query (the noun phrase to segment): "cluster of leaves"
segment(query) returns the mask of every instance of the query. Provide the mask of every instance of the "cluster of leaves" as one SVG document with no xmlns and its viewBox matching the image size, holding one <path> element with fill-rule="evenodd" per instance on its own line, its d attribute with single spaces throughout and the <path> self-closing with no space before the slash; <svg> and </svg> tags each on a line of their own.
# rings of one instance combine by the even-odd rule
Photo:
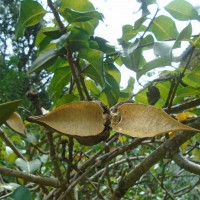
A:
<svg viewBox="0 0 200 200">
<path fill-rule="evenodd" d="M 174 113 L 178 120 L 187 123 L 191 117 L 194 122 L 199 117 L 199 72 L 200 68 L 198 60 L 199 56 L 200 40 L 200 35 L 193 35 L 193 21 L 199 20 L 199 15 L 197 11 L 187 0 L 174 0 L 161 9 L 156 1 L 138 1 L 141 5 L 141 17 L 132 25 L 124 25 L 122 29 L 123 33 L 119 40 L 122 50 L 118 51 L 103 38 L 94 36 L 95 30 L 103 16 L 88 0 L 67 1 L 63 0 L 54 2 L 48 0 L 48 11 L 38 1 L 28 0 L 23 0 L 20 6 L 20 14 L 16 28 L 16 38 L 22 37 L 28 27 L 41 25 L 46 14 L 53 14 L 51 26 L 42 27 L 37 33 L 34 44 L 37 48 L 37 57 L 27 73 L 38 75 L 42 71 L 46 70 L 47 74 L 53 74 L 50 83 L 46 89 L 53 105 L 57 107 L 66 103 L 82 100 L 98 100 L 108 107 L 132 99 L 137 103 L 152 104 L 159 108 L 163 108 L 169 113 Z M 45 132 L 44 127 L 25 121 L 27 132 L 27 138 L 17 135 L 5 126 L 3 133 L 0 129 L 0 135 L 4 141 L 0 141 L 1 146 L 0 173 L 9 175 L 4 167 L 11 168 L 17 167 L 24 174 L 13 175 L 11 171 L 10 176 L 18 179 L 3 176 L 4 183 L 0 187 L 0 193 L 8 197 L 7 190 L 16 190 L 10 195 L 10 199 L 20 199 L 22 194 L 26 194 L 27 198 L 42 199 L 50 199 L 54 198 L 61 199 L 93 199 L 97 198 L 104 199 L 119 199 L 124 196 L 129 199 L 158 198 L 175 198 L 189 192 L 199 184 L 199 179 L 191 173 L 182 171 L 168 157 L 152 158 L 152 152 L 166 143 L 163 137 L 157 137 L 153 140 L 145 139 L 134 139 L 112 132 L 109 140 L 90 147 L 81 145 L 73 138 L 59 133 Z M 197 135 L 191 139 L 192 133 L 188 141 L 181 146 L 183 155 L 199 160 L 199 136 Z M 171 66 L 172 70 L 162 70 L 154 80 L 144 84 L 138 94 L 133 94 L 134 82 L 140 82 L 142 76 L 152 76 L 155 69 Z M 119 68 L 122 64 L 136 73 L 136 80 L 130 78 L 125 89 L 120 88 L 121 74 Z M 6 104 L 1 104 L 0 109 L 6 112 L 0 114 L 0 124 L 5 123 L 18 105 L 19 101 Z M 130 181 L 131 171 L 134 175 L 134 165 L 141 165 L 143 171 L 136 181 Z M 178 57 L 173 53 L 182 46 L 183 42 L 187 42 L 188 48 Z M 187 20 L 188 24 L 181 30 L 177 31 L 177 23 Z M 149 62 L 144 55 L 146 50 L 152 50 L 153 58 Z M 52 187 L 63 187 L 63 182 L 66 186 L 66 192 L 56 189 L 49 193 Z M 152 18 L 148 9 L 152 6 L 157 7 Z M 38 112 L 39 102 L 32 97 L 32 102 Z M 198 187 L 191 195 L 195 198 L 199 193 Z M 158 159 L 159 163 L 154 161 L 150 165 L 151 159 Z M 29 177 L 27 173 L 33 173 L 38 175 Z M 34 182 L 27 185 L 26 180 Z M 147 161 L 148 167 L 142 164 Z M 163 15 L 163 10 L 167 12 L 167 15 Z M 20 183 L 26 187 L 18 187 Z M 48 179 L 42 177 L 53 177 Z"/>
</svg>

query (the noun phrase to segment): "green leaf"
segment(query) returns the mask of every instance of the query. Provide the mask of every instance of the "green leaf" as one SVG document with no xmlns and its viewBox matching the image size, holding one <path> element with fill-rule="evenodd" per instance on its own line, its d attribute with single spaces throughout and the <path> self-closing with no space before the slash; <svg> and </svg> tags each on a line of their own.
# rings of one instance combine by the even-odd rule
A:
<svg viewBox="0 0 200 200">
<path fill-rule="evenodd" d="M 105 84 L 105 83 L 103 71 L 103 52 L 98 50 L 88 48 L 84 48 L 79 51 L 79 55 L 78 56 L 83 59 L 87 60 L 92 66 L 95 70 L 100 78 L 101 82 L 101 84 L 104 88 Z"/>
<path fill-rule="evenodd" d="M 179 34 L 173 46 L 173 48 L 175 48 L 179 47 L 182 41 L 189 41 L 191 37 L 192 31 L 192 27 L 190 22 Z"/>
<path fill-rule="evenodd" d="M 165 10 L 169 12 L 174 18 L 178 20 L 185 21 L 193 19 L 198 19 L 198 14 L 194 7 L 187 1 L 183 0 L 175 0 L 171 2 L 165 7 Z"/>
<path fill-rule="evenodd" d="M 91 2 L 87 0 L 75 0 L 77 1 L 71 0 L 62 0 L 61 3 L 60 7 L 63 8 L 70 8 L 74 10 L 81 11 L 90 11 L 95 9 Z"/>
<path fill-rule="evenodd" d="M 89 46 L 90 46 L 88 41 L 82 40 L 71 40 L 69 43 L 71 51 L 74 52 L 76 52 L 83 48 L 89 48 Z"/>
<path fill-rule="evenodd" d="M 131 25 L 127 25 L 129 24 L 125 25 L 122 28 L 122 37 L 119 39 L 117 40 L 122 44 L 124 43 L 122 42 L 127 42 L 132 39 L 136 36 L 137 36 L 140 31 L 144 31 L 146 27 L 143 25 L 139 26 L 138 24 L 138 27 L 134 27 Z"/>
<path fill-rule="evenodd" d="M 171 66 L 171 60 L 163 57 L 159 58 L 158 58 L 149 62 L 144 65 L 142 69 L 139 70 L 136 75 L 138 81 L 140 78 L 140 77 L 149 71 L 156 68 L 166 66 Z"/>
<path fill-rule="evenodd" d="M 62 15 L 70 24 L 74 22 L 84 22 L 88 21 L 92 19 L 96 19 L 104 21 L 103 20 L 103 15 L 97 11 L 80 12 L 74 10 L 69 8 L 66 8 L 60 11 Z"/>
<path fill-rule="evenodd" d="M 200 48 L 200 36 L 199 35 L 196 39 L 196 37 L 192 39 L 194 40 L 191 40 L 191 44 L 195 47 Z"/>
<path fill-rule="evenodd" d="M 200 78 L 200 67 L 197 67 L 189 73 L 185 76 L 184 75 L 183 82 L 189 86 L 190 86 L 194 88 L 200 88 L 200 80 L 199 82 Z"/>
<path fill-rule="evenodd" d="M 87 66 L 83 71 L 83 74 L 86 76 L 90 77 L 90 78 L 101 86 L 103 85 L 102 80 L 100 79 L 102 79 L 98 73 L 92 65 Z"/>
<path fill-rule="evenodd" d="M 145 63 L 145 60 L 142 54 L 142 52 L 141 48 L 137 48 L 140 46 L 141 40 L 137 39 L 139 40 L 137 40 L 126 49 L 125 48 L 124 54 L 121 58 L 124 65 L 125 63 L 126 67 L 136 72 L 137 72 L 141 65 Z"/>
<path fill-rule="evenodd" d="M 90 33 L 89 35 L 88 32 L 83 29 L 79 27 L 71 27 L 71 25 L 68 29 L 68 31 L 72 32 L 71 33 L 69 37 L 69 41 L 78 40 L 89 41 L 90 37 Z"/>
<path fill-rule="evenodd" d="M 117 67 L 112 63 L 109 63 L 105 65 L 105 69 L 106 73 L 111 75 L 119 85 L 120 82 L 121 80 L 121 74 Z"/>
<path fill-rule="evenodd" d="M 0 105 L 0 127 L 5 121 L 6 123 L 6 121 L 15 110 L 18 107 L 22 100 L 16 100 L 14 101 L 8 102 L 1 104 Z"/>
<path fill-rule="evenodd" d="M 98 99 L 105 105 L 109 106 L 110 107 L 111 107 L 117 103 L 118 102 L 116 96 L 111 89 L 113 89 L 109 86 L 106 86 L 101 93 Z"/>
<path fill-rule="evenodd" d="M 41 161 L 38 159 L 33 160 L 29 161 L 24 160 L 20 158 L 18 158 L 17 160 L 16 158 L 15 164 L 24 172 L 32 173 L 38 169 L 39 169 L 41 165 Z"/>
<path fill-rule="evenodd" d="M 176 91 L 178 92 L 175 94 L 179 97 L 194 96 L 198 95 L 199 97 L 200 93 L 200 90 L 192 87 L 186 87 L 182 88 Z"/>
<path fill-rule="evenodd" d="M 164 57 L 170 59 L 172 58 L 172 49 L 174 45 L 174 42 L 164 42 L 166 41 L 161 42 L 157 41 L 159 42 L 155 42 L 153 47 L 154 53 L 157 57 Z"/>
<path fill-rule="evenodd" d="M 116 100 L 116 102 L 120 94 L 119 84 L 113 76 L 107 73 L 105 73 L 106 83 L 109 85 L 105 86 L 110 89 L 108 89 L 110 93 L 112 93 Z"/>
<path fill-rule="evenodd" d="M 21 186 L 17 188 L 9 197 L 10 197 L 15 200 L 20 200 L 24 199 L 28 200 L 32 200 L 32 195 L 30 191 L 25 187 L 23 186 Z"/>
<path fill-rule="evenodd" d="M 29 68 L 28 73 L 30 73 L 44 69 L 50 66 L 51 66 L 52 62 L 54 62 L 56 60 L 57 54 L 57 50 L 55 49 L 51 49 L 47 50 L 41 53 L 36 59 L 33 63 L 31 67 Z"/>
<path fill-rule="evenodd" d="M 20 10 L 20 14 L 19 18 L 17 22 L 16 29 L 16 38 L 18 38 L 22 36 L 26 27 L 32 26 L 40 22 L 45 14 L 46 14 L 46 10 L 36 1 L 22 1 L 21 3 Z"/>
<path fill-rule="evenodd" d="M 153 22 L 149 30 L 154 34 L 158 41 L 159 40 L 164 40 L 177 37 L 178 33 L 175 23 L 172 19 L 166 16 L 162 15 L 160 16 L 158 16 Z"/>
<path fill-rule="evenodd" d="M 79 99 L 79 97 L 73 94 L 66 94 L 64 95 L 59 99 L 56 101 L 55 106 L 57 107 L 67 103 L 69 103 L 73 101 L 78 101 Z"/>
<path fill-rule="evenodd" d="M 75 0 L 77 1 L 71 0 L 62 0 L 59 11 L 62 13 L 65 8 L 69 8 L 74 10 L 77 11 L 83 12 L 90 11 L 94 11 L 95 9 L 91 2 L 90 2 L 87 0 Z M 95 34 L 94 33 L 94 31 L 99 22 L 99 20 L 97 19 L 93 19 L 86 22 L 76 22 L 72 24 L 75 26 L 76 26 L 80 27 L 86 31 L 91 35 Z"/>
<path fill-rule="evenodd" d="M 50 97 L 53 102 L 57 102 L 57 100 L 61 98 L 63 93 L 64 93 L 64 89 L 67 84 L 69 84 L 71 77 L 71 72 L 69 67 L 59 67 L 54 73 L 54 75 L 48 87 L 48 92 Z"/>
<path fill-rule="evenodd" d="M 100 88 L 98 88 L 98 86 L 93 82 L 95 81 L 89 80 L 85 80 L 85 84 L 87 89 L 91 92 L 92 96 L 96 96 L 94 97 L 99 96 L 100 92 Z"/>
<path fill-rule="evenodd" d="M 128 81 L 128 83 L 127 87 L 123 90 L 122 91 L 122 92 L 132 94 L 134 87 L 135 79 L 132 77 L 130 77 Z"/>
<path fill-rule="evenodd" d="M 51 41 L 52 44 L 55 43 L 57 48 L 57 49 L 61 49 L 66 46 L 66 41 L 69 37 L 71 33 L 69 30 L 68 32 L 63 35 L 57 39 Z"/>
<path fill-rule="evenodd" d="M 95 41 L 97 42 L 99 47 L 102 52 L 109 54 L 110 53 L 114 53 L 115 51 L 115 47 L 108 44 L 108 41 L 103 38 L 99 37 L 95 37 L 94 40 Z"/>
<path fill-rule="evenodd" d="M 61 37 L 61 32 L 58 28 L 54 27 L 46 27 L 42 29 L 43 34 L 53 39 L 56 39 Z"/>
</svg>

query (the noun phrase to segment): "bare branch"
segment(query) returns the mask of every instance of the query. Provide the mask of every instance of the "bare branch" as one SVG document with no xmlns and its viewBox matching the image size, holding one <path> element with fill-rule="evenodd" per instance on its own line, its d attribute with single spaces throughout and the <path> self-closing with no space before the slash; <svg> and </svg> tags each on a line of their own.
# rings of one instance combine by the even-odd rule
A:
<svg viewBox="0 0 200 200">
<path fill-rule="evenodd" d="M 177 165 L 182 168 L 185 169 L 185 170 L 195 174 L 200 175 L 200 165 L 190 161 L 185 158 L 179 154 L 174 154 L 172 158 Z"/>
<path fill-rule="evenodd" d="M 42 185 L 50 186 L 52 187 L 59 188 L 61 185 L 59 181 L 57 180 L 59 179 L 53 178 L 49 178 L 38 176 L 15 170 L 6 168 L 7 167 L 0 167 L 0 174 L 9 176 L 23 179 L 23 180 L 32 182 Z"/>
<path fill-rule="evenodd" d="M 139 179 L 142 175 L 146 173 L 150 168 L 161 160 L 165 158 L 170 155 L 173 155 L 174 153 L 179 151 L 179 146 L 194 136 L 197 133 L 189 133 L 185 134 L 185 132 L 182 132 L 172 139 L 168 140 L 167 140 L 156 150 L 130 171 L 128 175 L 118 184 L 118 188 L 116 189 L 114 193 L 111 197 L 111 200 L 118 200 L 122 198 L 125 194 L 129 188 L 133 186 Z"/>
</svg>

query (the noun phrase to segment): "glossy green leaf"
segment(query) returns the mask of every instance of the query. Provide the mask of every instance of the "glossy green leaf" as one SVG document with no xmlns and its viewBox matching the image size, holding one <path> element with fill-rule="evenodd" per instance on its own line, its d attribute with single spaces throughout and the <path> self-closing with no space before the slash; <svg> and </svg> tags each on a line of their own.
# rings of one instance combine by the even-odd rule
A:
<svg viewBox="0 0 200 200">
<path fill-rule="evenodd" d="M 16 109 L 18 107 L 22 100 L 17 100 L 15 101 L 8 102 L 1 104 L 0 105 L 0 127 L 3 123 L 7 122 L 6 121 Z"/>
<path fill-rule="evenodd" d="M 103 15 L 97 11 L 91 11 L 83 12 L 79 12 L 69 8 L 64 8 L 61 12 L 62 15 L 70 24 L 74 22 L 85 22 L 90 20 L 93 19 L 103 20 Z"/>
<path fill-rule="evenodd" d="M 17 188 L 9 197 L 10 197 L 15 200 L 20 200 L 24 199 L 28 200 L 32 200 L 32 195 L 30 191 L 25 187 L 23 186 L 21 186 Z"/>
<path fill-rule="evenodd" d="M 200 90 L 198 88 L 188 87 L 184 87 L 178 90 L 177 91 L 176 95 L 180 97 L 193 96 L 199 95 L 198 96 L 200 95 Z"/>
<path fill-rule="evenodd" d="M 44 28 L 40 30 L 37 34 L 35 41 L 35 44 L 38 48 L 38 52 L 41 52 L 48 49 L 54 45 L 52 45 L 50 44 L 52 40 L 52 39 L 56 39 L 60 37 L 61 37 L 61 33 L 60 32 L 57 28 L 49 27 L 44 27 Z"/>
<path fill-rule="evenodd" d="M 73 101 L 78 101 L 79 99 L 79 97 L 73 94 L 66 94 L 64 95 L 59 99 L 56 101 L 55 106 L 57 107 L 67 103 L 69 103 Z"/>
<path fill-rule="evenodd" d="M 199 82 L 200 78 L 200 68 L 198 67 L 197 67 L 189 73 L 186 74 L 186 76 L 184 76 L 182 80 L 183 80 L 183 82 L 189 86 L 193 87 L 194 88 L 199 88 L 200 86 L 200 80 Z"/>
<path fill-rule="evenodd" d="M 195 37 L 192 41 L 191 39 L 191 44 L 195 47 L 200 48 L 200 36 L 197 37 Z"/>
<path fill-rule="evenodd" d="M 55 43 L 58 50 L 59 49 L 60 49 L 66 46 L 66 42 L 69 37 L 71 33 L 69 30 L 68 32 L 64 34 L 60 37 L 56 39 L 51 41 L 52 44 Z"/>
<path fill-rule="evenodd" d="M 141 65 L 143 65 L 145 62 L 145 60 L 142 54 L 142 49 L 137 47 L 140 46 L 141 40 L 137 40 L 132 44 L 128 47 L 128 48 L 124 50 L 124 54 L 122 55 L 121 59 L 124 65 L 126 65 L 126 67 L 136 72 L 137 72 Z"/>
<path fill-rule="evenodd" d="M 109 63 L 105 65 L 105 69 L 106 73 L 111 75 L 119 85 L 120 82 L 121 80 L 121 74 L 117 67 L 112 63 Z"/>
<path fill-rule="evenodd" d="M 122 29 L 122 37 L 119 39 L 117 40 L 122 44 L 124 43 L 122 42 L 127 42 L 132 39 L 136 36 L 137 36 L 140 31 L 144 31 L 145 30 L 145 26 L 139 26 L 138 24 L 138 27 L 134 27 L 131 25 L 127 24 L 123 26 Z"/>
<path fill-rule="evenodd" d="M 182 41 L 189 41 L 191 37 L 192 31 L 192 27 L 190 22 L 179 34 L 173 46 L 173 48 L 175 48 L 179 47 Z"/>
<path fill-rule="evenodd" d="M 95 37 L 94 40 L 95 41 L 97 42 L 101 51 L 108 54 L 110 53 L 114 53 L 115 51 L 115 47 L 108 44 L 108 41 L 103 38 L 99 37 Z"/>
<path fill-rule="evenodd" d="M 138 29 L 143 23 L 144 25 L 144 22 L 148 19 L 146 17 L 142 17 L 140 18 L 134 22 L 134 29 Z"/>
<path fill-rule="evenodd" d="M 171 59 L 172 55 L 172 49 L 174 45 L 174 42 L 164 42 L 166 41 L 161 42 L 157 41 L 159 42 L 155 42 L 153 48 L 154 54 L 158 57 L 164 57 L 170 59 Z"/>
<path fill-rule="evenodd" d="M 79 55 L 78 55 L 79 57 L 84 59 L 88 61 L 92 66 L 95 70 L 100 78 L 102 86 L 106 85 L 105 84 L 104 76 L 103 71 L 103 52 L 98 50 L 86 48 L 84 48 L 79 51 Z"/>
<path fill-rule="evenodd" d="M 99 98 L 99 99 L 103 104 L 108 106 L 111 107 L 117 103 L 118 101 L 116 97 L 116 96 L 112 90 L 112 87 L 108 85 L 103 89 L 103 90 L 100 95 Z"/>
<path fill-rule="evenodd" d="M 156 17 L 151 26 L 149 30 L 154 34 L 158 41 L 159 40 L 164 40 L 177 37 L 178 33 L 175 23 L 172 19 L 166 16 L 162 15 L 157 17 Z"/>
<path fill-rule="evenodd" d="M 69 43 L 70 47 L 72 52 L 76 52 L 83 48 L 89 48 L 90 46 L 89 42 L 84 40 L 71 40 Z"/>
<path fill-rule="evenodd" d="M 135 79 L 132 77 L 130 77 L 128 81 L 128 84 L 126 88 L 122 90 L 121 91 L 125 93 L 129 93 L 132 94 L 134 87 Z"/>
<path fill-rule="evenodd" d="M 97 97 L 95 96 L 99 96 L 100 92 L 100 88 L 98 88 L 98 86 L 93 82 L 95 81 L 89 80 L 85 80 L 85 84 L 87 89 L 90 91 L 91 95 Z"/>
<path fill-rule="evenodd" d="M 56 39 L 61 37 L 61 32 L 58 28 L 54 27 L 46 27 L 42 29 L 43 34 L 53 39 Z"/>
<path fill-rule="evenodd" d="M 165 10 L 169 12 L 174 18 L 178 20 L 182 20 L 184 21 L 194 19 L 198 19 L 198 14 L 194 7 L 187 1 L 185 0 L 175 0 L 171 2 L 165 7 Z"/>
<path fill-rule="evenodd" d="M 40 22 L 45 14 L 46 14 L 46 10 L 36 1 L 22 1 L 21 3 L 20 10 L 20 14 L 16 27 L 16 37 L 18 38 L 22 36 L 26 27 L 32 26 Z"/>
<path fill-rule="evenodd" d="M 51 49 L 47 50 L 41 53 L 36 59 L 33 63 L 31 67 L 29 68 L 28 73 L 30 73 L 44 69 L 50 66 L 51 66 L 52 62 L 54 62 L 56 60 L 57 54 L 57 50 L 55 49 Z"/>
<path fill-rule="evenodd" d="M 61 3 L 60 8 L 64 9 L 65 8 L 70 8 L 74 10 L 81 11 L 90 11 L 95 9 L 91 2 L 87 0 L 75 0 L 77 1 L 71 0 L 61 0 Z"/>
<path fill-rule="evenodd" d="M 159 67 L 167 66 L 171 66 L 171 60 L 163 57 L 159 58 L 158 58 L 147 63 L 138 71 L 136 75 L 138 81 L 140 79 L 142 75 L 143 75 L 149 71 Z"/>
<path fill-rule="evenodd" d="M 69 41 L 74 40 L 78 40 L 89 41 L 90 37 L 90 33 L 89 35 L 88 32 L 83 29 L 79 27 L 75 27 L 71 26 L 73 27 L 70 26 L 68 29 L 68 31 L 72 32 L 71 33 L 69 37 Z"/>
<path fill-rule="evenodd" d="M 71 77 L 71 72 L 69 67 L 59 67 L 54 73 L 54 75 L 48 87 L 48 92 L 50 97 L 53 102 L 55 102 L 62 97 L 63 92 L 64 94 L 64 89 L 67 84 L 69 84 Z"/>
<path fill-rule="evenodd" d="M 21 158 L 17 158 L 19 159 L 16 159 L 15 163 L 23 172 L 32 173 L 40 168 L 41 164 L 41 161 L 38 159 L 33 160 L 29 161 L 24 160 Z"/>
<path fill-rule="evenodd" d="M 74 10 L 76 11 L 85 12 L 90 11 L 94 11 L 95 9 L 91 2 L 87 0 L 79 0 L 75 1 L 71 0 L 62 0 L 61 3 L 59 11 L 62 13 L 65 8 L 69 8 Z M 75 26 L 80 27 L 86 31 L 90 34 L 93 35 L 94 33 L 94 31 L 99 22 L 99 20 L 97 19 L 93 19 L 86 22 L 76 22 L 72 24 Z"/>
<path fill-rule="evenodd" d="M 101 79 L 102 79 L 98 73 L 92 65 L 87 66 L 85 69 L 84 69 L 82 73 L 86 76 L 90 77 L 91 79 L 97 83 L 102 86 L 103 84 Z"/>
<path fill-rule="evenodd" d="M 143 51 L 144 50 L 152 49 L 152 45 L 154 42 L 154 37 L 150 34 L 146 35 L 143 39 L 142 37 L 139 47 L 142 47 Z"/>
<path fill-rule="evenodd" d="M 105 75 L 106 81 L 108 84 L 107 86 L 112 94 L 114 95 L 116 100 L 117 100 L 120 94 L 120 91 L 119 84 L 114 77 L 110 74 L 109 75 L 106 71 Z"/>
</svg>

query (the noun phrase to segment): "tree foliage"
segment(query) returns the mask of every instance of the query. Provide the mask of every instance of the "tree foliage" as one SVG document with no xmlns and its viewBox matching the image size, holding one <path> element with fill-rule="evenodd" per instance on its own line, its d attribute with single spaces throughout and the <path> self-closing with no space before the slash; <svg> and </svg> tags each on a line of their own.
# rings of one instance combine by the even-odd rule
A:
<svg viewBox="0 0 200 200">
<path fill-rule="evenodd" d="M 7 20 L 2 20 L 2 32 L 0 40 L 1 47 L 1 72 L 0 76 L 1 92 L 0 101 L 5 103 L 0 105 L 0 121 L 2 125 L 0 132 L 0 170 L 1 178 L 0 193 L 2 198 L 13 199 L 21 199 L 25 194 L 27 199 L 125 199 L 196 199 L 200 195 L 199 186 L 200 180 L 196 174 L 200 175 L 199 154 L 199 117 L 200 113 L 199 84 L 200 70 L 199 61 L 200 35 L 196 34 L 194 25 L 199 19 L 198 9 L 187 1 L 179 0 L 174 0 L 164 7 L 160 7 L 156 0 L 148 1 L 138 1 L 140 8 L 138 12 L 141 16 L 132 24 L 125 24 L 122 28 L 122 36 L 118 39 L 121 49 L 117 49 L 103 38 L 95 35 L 95 30 L 99 23 L 104 19 L 103 14 L 96 10 L 92 3 L 87 0 L 67 1 L 63 0 L 57 1 L 47 0 L 48 7 L 39 1 L 27 0 L 22 0 L 20 6 L 14 1 L 3 1 L 0 6 L 8 5 L 1 15 Z M 136 78 L 130 78 L 126 88 L 121 88 L 121 69 L 122 65 L 135 72 Z M 21 98 L 25 99 L 25 93 L 30 101 L 23 108 L 25 120 L 20 117 L 15 111 Z M 12 42 L 13 54 L 8 53 L 9 47 L 7 39 L 12 37 L 14 30 L 16 37 Z M 45 18 L 47 14 L 51 15 L 52 22 L 46 23 Z M 139 82 L 141 88 L 136 94 L 134 89 Z M 51 105 L 50 111 L 47 115 L 42 105 L 47 108 Z M 183 28 L 176 28 L 183 22 L 188 22 Z M 151 60 L 146 55 L 147 51 L 151 51 Z M 20 13 L 16 23 L 16 19 L 18 5 Z M 187 48 L 182 51 L 183 44 L 187 44 Z M 30 90 L 31 85 L 39 91 Z M 15 96 L 19 89 L 20 94 Z M 7 19 L 8 12 L 11 17 Z M 157 9 L 152 10 L 152 6 Z"/>
</svg>

